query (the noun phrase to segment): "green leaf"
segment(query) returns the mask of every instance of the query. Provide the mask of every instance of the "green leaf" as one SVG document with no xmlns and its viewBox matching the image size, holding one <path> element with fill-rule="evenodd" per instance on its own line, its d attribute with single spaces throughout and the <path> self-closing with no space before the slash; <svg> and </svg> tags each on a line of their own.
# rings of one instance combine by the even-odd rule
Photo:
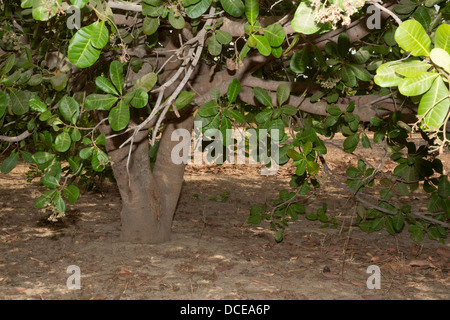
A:
<svg viewBox="0 0 450 320">
<path fill-rule="evenodd" d="M 245 10 L 245 8 L 244 3 L 240 0 L 220 0 L 222 7 L 227 13 L 236 18 L 238 18 L 242 16 Z"/>
<path fill-rule="evenodd" d="M 366 148 L 371 148 L 370 140 L 369 139 L 365 133 L 364 133 L 361 138 L 361 142 L 363 147 Z"/>
<path fill-rule="evenodd" d="M 370 73 L 364 68 L 358 65 L 350 64 L 349 67 L 353 72 L 358 79 L 362 81 L 368 81 L 372 80 L 372 77 Z"/>
<path fill-rule="evenodd" d="M 45 112 L 47 109 L 47 105 L 43 102 L 42 102 L 38 96 L 33 96 L 29 101 L 29 105 L 31 110 L 34 111 L 41 113 Z"/>
<path fill-rule="evenodd" d="M 361 47 L 356 53 L 351 56 L 352 59 L 358 64 L 363 64 L 367 62 L 367 60 L 372 56 L 366 47 Z"/>
<path fill-rule="evenodd" d="M 74 128 L 71 134 L 71 137 L 72 141 L 77 142 L 80 140 L 81 140 L 81 135 L 80 131 L 76 128 Z"/>
<path fill-rule="evenodd" d="M 145 91 L 141 89 L 138 89 L 133 92 L 133 96 L 130 102 L 131 105 L 135 108 L 142 108 L 146 106 L 148 102 L 148 93 Z"/>
<path fill-rule="evenodd" d="M 112 94 L 118 96 L 119 94 L 114 86 L 109 80 L 102 76 L 98 76 L 95 80 L 95 82 L 98 88 L 99 88 L 106 93 Z"/>
<path fill-rule="evenodd" d="M 423 95 L 418 108 L 418 116 L 424 116 L 422 122 L 425 126 L 433 128 L 438 128 L 442 126 L 450 107 L 449 91 L 441 77 L 437 77 L 434 82 L 429 91 Z"/>
<path fill-rule="evenodd" d="M 407 78 L 403 80 L 398 84 L 398 88 L 401 94 L 408 96 L 415 96 L 420 95 L 428 91 L 432 85 L 434 81 L 439 75 L 438 73 L 429 72 L 425 72 L 420 75 L 416 77 L 412 78 Z"/>
<path fill-rule="evenodd" d="M 212 118 L 208 125 L 206 125 L 203 129 L 203 133 L 207 136 L 216 134 L 220 124 L 220 112 L 216 112 L 218 113 L 214 116 Z"/>
<path fill-rule="evenodd" d="M 254 87 L 253 89 L 254 95 L 258 101 L 267 107 L 273 108 L 272 100 L 267 91 L 259 87 Z"/>
<path fill-rule="evenodd" d="M 101 49 L 108 43 L 109 39 L 109 33 L 104 20 L 102 20 L 94 23 L 88 26 L 87 25 L 88 31 L 91 36 L 91 45 L 98 49 Z"/>
<path fill-rule="evenodd" d="M 65 212 L 66 210 L 66 206 L 65 202 L 61 197 L 60 191 L 58 192 L 57 193 L 57 197 L 55 202 L 55 206 L 58 211 L 61 212 Z"/>
<path fill-rule="evenodd" d="M 69 80 L 67 74 L 63 72 L 61 72 L 59 73 L 51 78 L 50 77 L 50 82 L 53 88 L 57 91 L 62 91 L 66 86 Z"/>
<path fill-rule="evenodd" d="M 281 108 L 284 114 L 291 116 L 297 114 L 298 110 L 297 108 L 291 105 L 285 105 L 281 107 Z"/>
<path fill-rule="evenodd" d="M 178 96 L 175 102 L 175 104 L 178 110 L 180 110 L 188 105 L 192 102 L 193 98 L 195 95 L 195 93 L 186 91 L 182 91 Z"/>
<path fill-rule="evenodd" d="M 207 11 L 210 6 L 212 2 L 212 0 L 200 0 L 200 1 L 192 5 L 185 7 L 185 12 L 189 18 L 194 19 L 198 18 L 199 17 Z"/>
<path fill-rule="evenodd" d="M 56 137 L 55 142 L 55 150 L 59 152 L 66 152 L 70 147 L 71 143 L 71 139 L 69 133 L 65 131 L 64 131 Z"/>
<path fill-rule="evenodd" d="M 32 0 L 33 4 L 32 15 L 35 20 L 44 21 L 46 21 L 53 17 L 57 12 L 59 6 L 60 8 L 61 4 L 61 0 L 46 0 L 45 2 L 40 0 Z"/>
<path fill-rule="evenodd" d="M 400 212 L 397 213 L 397 214 L 392 217 L 393 226 L 394 228 L 397 232 L 401 231 L 404 225 L 404 220 L 405 222 L 404 215 Z"/>
<path fill-rule="evenodd" d="M 37 165 L 41 165 L 46 163 L 55 158 L 55 155 L 47 152 L 41 152 L 43 151 L 35 153 L 32 157 L 33 161 L 33 162 L 37 164 Z"/>
<path fill-rule="evenodd" d="M 11 172 L 16 166 L 19 160 L 19 153 L 16 153 L 14 150 L 2 163 L 0 167 L 0 171 L 4 174 L 7 174 Z"/>
<path fill-rule="evenodd" d="M 123 70 L 122 63 L 117 60 L 115 60 L 111 62 L 110 67 L 110 78 L 115 87 L 122 96 L 122 91 L 124 83 L 123 74 Z M 107 92 L 110 93 L 112 92 Z"/>
<path fill-rule="evenodd" d="M 159 5 L 163 4 L 163 0 L 143 0 L 143 2 L 152 6 L 161 6 Z M 190 5 L 199 1 L 200 0 L 182 0 L 183 7 L 184 6 Z"/>
<path fill-rule="evenodd" d="M 4 64 L 0 72 L 3 75 L 8 73 L 14 66 L 16 58 L 15 54 L 11 53 L 8 57 L 4 63 Z"/>
<path fill-rule="evenodd" d="M 281 46 L 284 41 L 286 34 L 284 29 L 281 25 L 277 24 L 273 24 L 268 26 L 268 27 L 264 29 L 264 34 L 267 38 L 269 42 L 272 47 L 277 47 Z"/>
<path fill-rule="evenodd" d="M 236 18 L 240 18 L 244 13 L 245 9 L 244 3 L 240 0 L 220 0 L 220 3 L 225 11 L 226 12 Z"/>
<path fill-rule="evenodd" d="M 4 79 L 0 81 L 0 84 L 2 84 L 8 87 L 12 86 L 19 79 L 21 75 L 21 71 L 20 70 L 16 70 L 12 75 L 10 75 Z"/>
<path fill-rule="evenodd" d="M 79 188 L 77 186 L 73 185 L 70 185 L 65 188 L 64 189 L 64 194 L 70 204 L 74 204 L 77 200 L 79 196 L 80 192 Z"/>
<path fill-rule="evenodd" d="M 443 198 L 449 198 L 450 196 L 450 183 L 447 176 L 446 175 L 442 175 L 439 179 L 438 190 L 438 194 Z"/>
<path fill-rule="evenodd" d="M 233 41 L 232 35 L 228 32 L 220 30 L 216 30 L 215 35 L 216 33 L 216 39 L 219 43 L 224 45 L 228 44 Z"/>
<path fill-rule="evenodd" d="M 109 159 L 106 153 L 104 153 L 101 149 L 97 148 L 94 149 L 92 158 L 91 163 L 93 170 L 99 172 L 103 171 L 107 164 L 109 163 Z"/>
<path fill-rule="evenodd" d="M 314 175 L 318 173 L 320 169 L 320 165 L 317 163 L 313 161 L 306 161 L 307 169 L 307 170 L 310 175 Z"/>
<path fill-rule="evenodd" d="M 142 6 L 142 14 L 146 16 L 150 16 L 155 18 L 158 17 L 162 16 L 165 13 L 167 13 L 167 9 L 165 6 L 159 5 L 149 5 L 144 1 L 143 5 Z"/>
<path fill-rule="evenodd" d="M 353 134 L 345 139 L 343 144 L 344 150 L 344 151 L 348 153 L 352 153 L 356 148 L 358 145 L 360 139 L 360 135 L 358 134 Z"/>
<path fill-rule="evenodd" d="M 95 144 L 98 145 L 104 146 L 106 143 L 106 135 L 104 133 L 100 134 L 97 138 L 96 137 Z"/>
<path fill-rule="evenodd" d="M 313 8 L 306 3 L 305 2 L 301 2 L 295 13 L 293 20 L 291 22 L 292 28 L 297 32 L 309 35 L 310 34 L 314 34 L 320 30 L 320 26 L 316 22 Z"/>
<path fill-rule="evenodd" d="M 203 117 L 209 117 L 217 115 L 219 111 L 218 108 L 219 107 L 215 101 L 211 100 L 212 101 L 207 102 L 200 106 L 199 111 L 198 109 L 198 114 Z"/>
<path fill-rule="evenodd" d="M 421 61 L 415 60 L 417 61 L 408 62 L 404 62 L 400 64 L 395 66 L 395 71 L 398 75 L 399 74 L 408 78 L 411 78 L 416 77 L 427 71 L 431 66 L 430 64 L 423 61 Z"/>
<path fill-rule="evenodd" d="M 420 22 L 424 29 L 428 29 L 430 25 L 431 21 L 431 17 L 429 13 L 428 9 L 422 6 L 418 6 L 413 15 L 414 19 Z"/>
<path fill-rule="evenodd" d="M 172 6 L 169 11 L 168 20 L 170 24 L 171 24 L 174 29 L 183 29 L 185 25 L 185 20 L 179 11 L 176 14 Z"/>
<path fill-rule="evenodd" d="M 301 74 L 305 72 L 309 63 L 309 56 L 306 47 L 303 47 L 301 50 L 294 53 L 290 61 L 290 67 L 293 72 Z"/>
<path fill-rule="evenodd" d="M 410 233 L 410 237 L 413 241 L 417 242 L 421 242 L 423 240 L 424 236 L 424 232 L 423 227 L 422 227 L 418 225 L 410 225 L 409 224 L 408 229 Z"/>
<path fill-rule="evenodd" d="M 259 14 L 259 4 L 258 0 L 245 0 L 245 4 L 244 8 L 245 14 L 250 24 L 250 25 L 254 25 Z"/>
<path fill-rule="evenodd" d="M 14 89 L 11 88 L 10 91 L 11 107 L 12 112 L 16 115 L 22 115 L 29 111 L 29 100 L 27 94 L 23 91 L 18 91 Z"/>
<path fill-rule="evenodd" d="M 36 200 L 34 206 L 36 209 L 40 209 L 45 207 L 46 205 L 52 201 L 54 197 L 57 192 L 57 190 L 48 190 L 38 198 Z"/>
<path fill-rule="evenodd" d="M 344 32 L 339 34 L 337 45 L 338 43 L 338 51 L 341 57 L 345 57 L 348 56 L 350 48 L 351 45 L 349 36 Z"/>
<path fill-rule="evenodd" d="M 271 119 L 273 112 L 271 109 L 266 109 L 262 111 L 255 116 L 255 120 L 259 125 L 263 124 L 267 122 Z"/>
<path fill-rule="evenodd" d="M 234 78 L 229 85 L 227 91 L 227 96 L 229 104 L 233 104 L 236 100 L 238 96 L 241 91 L 241 87 L 240 83 L 238 79 Z"/>
<path fill-rule="evenodd" d="M 436 29 L 434 42 L 435 40 L 435 48 L 440 48 L 444 50 L 448 53 L 450 54 L 450 25 L 448 24 L 442 24 Z"/>
<path fill-rule="evenodd" d="M 94 148 L 92 147 L 88 147 L 80 150 L 79 154 L 80 158 L 85 160 L 91 157 L 93 153 Z"/>
<path fill-rule="evenodd" d="M 109 34 L 104 21 L 99 21 L 82 28 L 76 32 L 69 43 L 68 54 L 69 61 L 80 68 L 85 68 L 91 66 L 98 60 L 100 53 L 100 49 L 105 46 L 109 39 Z"/>
<path fill-rule="evenodd" d="M 108 110 L 118 101 L 118 97 L 108 94 L 91 94 L 86 97 L 84 105 L 88 110 Z"/>
<path fill-rule="evenodd" d="M 286 155 L 287 154 L 289 158 L 293 159 L 294 161 L 301 160 L 302 158 L 301 154 L 295 150 L 293 149 L 289 149 L 286 151 Z"/>
<path fill-rule="evenodd" d="M 290 96 L 290 89 L 288 85 L 284 84 L 280 84 L 277 89 L 277 96 L 278 106 L 282 106 L 289 98 Z"/>
<path fill-rule="evenodd" d="M 64 97 L 60 100 L 59 105 L 59 110 L 64 119 L 74 124 L 76 123 L 79 115 L 80 109 L 80 107 L 77 101 L 71 97 Z"/>
<path fill-rule="evenodd" d="M 24 161 L 28 162 L 26 163 L 31 163 L 33 162 L 32 155 L 32 154 L 26 151 L 21 150 L 20 152 Z"/>
<path fill-rule="evenodd" d="M 143 24 L 143 33 L 146 35 L 151 35 L 155 33 L 158 29 L 160 24 L 160 20 L 159 17 L 154 18 L 146 16 L 144 19 Z"/>
<path fill-rule="evenodd" d="M 158 78 L 156 74 L 157 73 L 152 72 L 143 76 L 137 80 L 133 88 L 133 90 L 140 89 L 142 89 L 146 91 L 147 92 L 151 90 L 157 82 Z"/>
<path fill-rule="evenodd" d="M 407 20 L 402 23 L 397 29 L 395 33 L 395 39 L 400 46 L 406 51 L 410 52 L 414 56 L 428 56 L 431 43 L 431 39 L 430 38 L 422 26 L 418 21 L 414 20 Z"/>
<path fill-rule="evenodd" d="M 230 143 L 232 138 L 229 130 L 232 129 L 231 123 L 229 119 L 227 117 L 223 117 L 221 121 L 220 132 L 221 130 L 222 137 L 222 141 L 224 146 L 226 146 Z"/>
<path fill-rule="evenodd" d="M 47 188 L 54 189 L 59 187 L 59 183 L 55 176 L 48 175 L 43 175 L 40 180 L 43 185 L 47 187 Z"/>
<path fill-rule="evenodd" d="M 283 229 L 280 229 L 276 231 L 275 236 L 275 241 L 277 242 L 281 242 L 283 239 Z"/>
<path fill-rule="evenodd" d="M 271 53 L 272 52 L 270 44 L 266 36 L 258 35 L 253 35 L 253 36 L 256 41 L 256 47 L 259 52 L 263 55 L 265 56 L 269 56 Z"/>
<path fill-rule="evenodd" d="M 222 51 L 222 45 L 218 42 L 216 38 L 216 34 L 215 33 L 209 38 L 208 43 L 208 52 L 213 56 L 219 56 Z"/>
<path fill-rule="evenodd" d="M 121 99 L 116 106 L 110 110 L 108 118 L 111 128 L 115 131 L 119 131 L 125 128 L 128 124 L 130 120 L 130 114 L 129 105 L 125 104 Z"/>
<path fill-rule="evenodd" d="M 342 79 L 347 86 L 351 87 L 355 87 L 357 84 L 356 78 L 355 74 L 349 66 L 342 66 L 341 71 L 341 73 Z"/>
<path fill-rule="evenodd" d="M 328 105 L 326 108 L 327 113 L 328 113 L 333 116 L 339 116 L 343 113 L 339 107 L 331 105 Z"/>
<path fill-rule="evenodd" d="M 376 72 L 376 74 L 374 78 L 374 82 L 381 87 L 389 87 L 396 86 L 404 79 L 396 73 L 396 67 L 400 65 L 400 63 L 395 61 L 391 61 L 391 62 L 386 63 L 379 66 Z"/>
<path fill-rule="evenodd" d="M 337 92 L 333 92 L 329 94 L 328 94 L 327 98 L 327 102 L 329 103 L 333 103 L 337 102 L 337 101 L 339 98 L 339 93 Z"/>
<path fill-rule="evenodd" d="M 281 46 L 279 47 L 272 47 L 271 49 L 271 53 L 274 57 L 278 59 L 279 58 L 281 57 L 283 50 Z"/>
<path fill-rule="evenodd" d="M 434 48 L 430 53 L 430 57 L 434 64 L 435 64 L 442 68 L 448 73 L 450 73 L 450 54 L 446 51 L 444 49 L 438 48 Z"/>
<path fill-rule="evenodd" d="M 90 1 L 88 0 L 71 0 L 70 2 L 76 7 L 80 8 L 81 9 Z"/>
<path fill-rule="evenodd" d="M 245 117 L 239 112 L 235 110 L 227 110 L 227 113 L 228 111 L 230 117 L 236 121 L 240 123 L 245 123 Z"/>
</svg>

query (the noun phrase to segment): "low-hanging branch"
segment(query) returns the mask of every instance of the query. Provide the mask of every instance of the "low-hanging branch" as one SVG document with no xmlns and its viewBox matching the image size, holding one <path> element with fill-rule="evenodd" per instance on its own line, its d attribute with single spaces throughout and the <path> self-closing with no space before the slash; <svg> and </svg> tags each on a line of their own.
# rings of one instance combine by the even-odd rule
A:
<svg viewBox="0 0 450 320">
<path fill-rule="evenodd" d="M 322 155 L 319 155 L 319 158 L 323 166 L 324 171 L 331 181 L 336 185 L 350 194 L 358 201 L 364 205 L 368 207 L 390 215 L 395 215 L 398 213 L 378 206 L 363 198 L 362 197 L 363 193 L 359 192 L 357 193 L 352 189 L 346 185 L 335 178 L 331 172 L 326 161 Z M 450 224 L 427 216 L 431 213 L 425 212 L 410 212 L 410 214 L 417 217 L 432 223 L 438 224 L 446 228 L 450 228 Z M 380 202 L 384 200 L 379 199 Z"/>
<path fill-rule="evenodd" d="M 13 137 L 8 136 L 0 135 L 0 141 L 3 141 L 13 143 L 19 142 L 26 139 L 27 138 L 33 134 L 33 132 L 28 131 L 24 131 L 24 132 L 17 136 L 13 136 Z"/>
</svg>

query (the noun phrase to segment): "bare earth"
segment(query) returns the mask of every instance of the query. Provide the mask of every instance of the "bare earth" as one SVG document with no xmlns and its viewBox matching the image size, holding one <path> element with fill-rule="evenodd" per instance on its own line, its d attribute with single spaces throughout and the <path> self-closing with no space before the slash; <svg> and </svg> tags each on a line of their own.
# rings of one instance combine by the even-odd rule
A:
<svg viewBox="0 0 450 320">
<path fill-rule="evenodd" d="M 267 224 L 257 227 L 250 226 L 246 221 L 252 204 L 272 203 L 280 189 L 288 187 L 289 169 L 282 168 L 276 176 L 260 176 L 258 166 L 188 166 L 184 185 L 173 224 L 172 241 L 161 245 L 138 245 L 120 242 L 120 197 L 115 185 L 104 183 L 101 193 L 84 192 L 76 205 L 68 207 L 67 217 L 55 225 L 46 220 L 47 214 L 33 208 L 34 200 L 45 190 L 36 178 L 31 184 L 24 180 L 27 164 L 20 164 L 10 175 L 0 175 L 0 299 L 268 299 L 450 299 L 450 246 L 426 239 L 420 245 L 410 242 L 408 231 L 393 237 L 384 230 L 367 235 L 356 226 L 345 233 L 339 231 L 349 227 L 355 214 L 355 203 L 346 193 L 327 181 L 326 176 L 318 176 L 324 187 L 302 200 L 310 213 L 327 201 L 330 214 L 337 216 L 340 225 L 338 229 L 319 229 L 320 223 L 307 220 L 303 215 L 286 230 L 284 241 L 277 244 Z M 345 154 L 331 145 L 327 145 L 329 151 L 325 158 L 333 170 L 342 173 L 349 163 L 356 164 L 355 157 Z M 81 271 L 81 290 L 69 290 L 66 285 L 69 265 L 79 266 Z M 378 265 L 381 271 L 381 289 L 368 289 L 366 283 L 369 276 L 366 269 L 371 265 Z M 363 154 L 376 165 L 383 152 L 357 149 L 356 153 Z M 415 192 L 408 200 L 417 209 L 426 208 L 426 202 Z M 443 155 L 444 169 L 449 170 L 450 157 L 448 153 Z M 221 200 L 221 194 L 230 192 L 225 202 L 212 201 L 211 197 Z M 388 169 L 392 170 L 394 163 L 387 161 Z"/>
</svg>

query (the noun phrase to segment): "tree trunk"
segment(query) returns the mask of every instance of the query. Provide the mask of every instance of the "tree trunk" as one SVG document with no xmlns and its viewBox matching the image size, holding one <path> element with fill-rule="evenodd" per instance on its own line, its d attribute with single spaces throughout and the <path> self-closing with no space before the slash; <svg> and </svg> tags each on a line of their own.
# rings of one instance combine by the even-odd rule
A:
<svg viewBox="0 0 450 320">
<path fill-rule="evenodd" d="M 129 144 L 121 149 L 117 148 L 130 136 L 125 134 L 108 140 L 106 147 L 112 163 L 112 167 L 122 200 L 121 223 L 121 241 L 137 243 L 159 243 L 169 241 L 172 221 L 180 193 L 184 174 L 185 164 L 175 165 L 171 159 L 171 152 L 173 147 L 178 141 L 172 142 L 171 137 L 173 130 L 181 128 L 192 131 L 193 118 L 190 114 L 166 124 L 161 139 L 157 157 L 153 172 L 150 170 L 148 130 L 144 130 L 138 133 L 135 137 L 127 171 L 127 165 L 129 149 Z"/>
</svg>

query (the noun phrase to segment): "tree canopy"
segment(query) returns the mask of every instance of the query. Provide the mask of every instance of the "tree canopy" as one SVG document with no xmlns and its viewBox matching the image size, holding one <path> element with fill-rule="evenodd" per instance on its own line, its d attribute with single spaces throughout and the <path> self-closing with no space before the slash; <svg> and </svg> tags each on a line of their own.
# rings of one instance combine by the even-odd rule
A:
<svg viewBox="0 0 450 320">
<path fill-rule="evenodd" d="M 37 178 L 48 190 L 35 201 L 35 208 L 49 210 L 53 220 L 63 217 L 67 204 L 75 204 L 82 188 L 90 188 L 106 177 L 117 182 L 123 202 L 122 223 L 124 240 L 141 242 L 158 242 L 166 240 L 180 191 L 187 158 L 181 163 L 173 163 L 172 151 L 179 141 L 172 138 L 179 128 L 195 133 L 194 123 L 201 125 L 202 146 L 194 146 L 216 157 L 222 147 L 235 152 L 240 141 L 230 134 L 231 129 L 241 129 L 245 150 L 267 148 L 271 157 L 245 151 L 246 156 L 271 168 L 282 164 L 296 167 L 288 188 L 279 191 L 279 198 L 262 207 L 252 206 L 247 222 L 256 225 L 267 219 L 280 242 L 289 222 L 297 220 L 299 214 L 321 222 L 323 226 L 336 227 L 336 219 L 328 215 L 325 204 L 313 214 L 300 200 L 320 184 L 316 177 L 321 169 L 339 187 L 353 196 L 358 204 L 356 222 L 363 231 L 372 232 L 385 228 L 391 235 L 408 228 L 413 240 L 420 241 L 425 237 L 441 240 L 447 236 L 450 213 L 450 183 L 439 157 L 449 147 L 450 3 L 440 0 L 367 1 L 363 0 L 295 1 L 234 0 L 145 0 L 136 2 L 95 0 L 11 0 L 1 2 L 0 79 L 0 147 L 5 157 L 0 166 L 2 174 L 10 173 L 21 159 L 30 164 L 29 180 Z M 338 133 L 346 137 L 341 148 L 351 155 L 359 145 L 365 149 L 381 143 L 385 153 L 381 163 L 372 163 L 360 158 L 340 176 L 327 166 L 324 138 L 331 139 Z M 425 192 L 427 199 L 427 211 L 417 211 L 395 195 L 406 196 L 413 192 Z M 388 157 L 397 164 L 392 174 L 382 171 Z M 421 144 L 411 140 L 413 132 L 422 135 Z"/>
</svg>

